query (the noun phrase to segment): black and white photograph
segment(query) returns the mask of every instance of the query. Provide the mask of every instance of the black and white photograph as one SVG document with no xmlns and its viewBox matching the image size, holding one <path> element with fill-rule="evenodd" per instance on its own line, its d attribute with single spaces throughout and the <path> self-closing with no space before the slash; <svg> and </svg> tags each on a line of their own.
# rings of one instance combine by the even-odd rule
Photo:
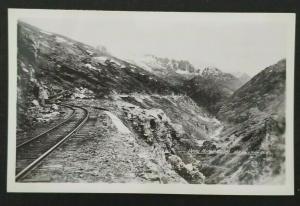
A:
<svg viewBox="0 0 300 206">
<path fill-rule="evenodd" d="M 54 192 L 137 193 L 199 194 L 293 195 L 294 191 L 293 144 L 293 111 L 295 15 L 290 13 L 215 13 L 108 11 L 9 9 L 9 121 L 7 189 L 13 192 Z"/>
</svg>

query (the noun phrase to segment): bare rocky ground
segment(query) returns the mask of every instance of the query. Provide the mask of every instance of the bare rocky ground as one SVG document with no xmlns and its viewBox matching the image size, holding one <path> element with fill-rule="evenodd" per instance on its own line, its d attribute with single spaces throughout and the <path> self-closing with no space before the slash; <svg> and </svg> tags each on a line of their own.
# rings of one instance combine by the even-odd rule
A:
<svg viewBox="0 0 300 206">
<path fill-rule="evenodd" d="M 266 134 L 258 117 L 254 123 L 249 122 L 237 127 L 230 127 L 220 122 L 204 110 L 197 106 L 190 98 L 183 96 L 169 95 L 165 96 L 159 95 L 134 94 L 128 95 L 114 94 L 101 99 L 86 98 L 82 99 L 78 98 L 69 100 L 68 104 L 82 106 L 90 110 L 90 117 L 84 127 L 51 154 L 25 178 L 23 182 L 72 182 L 141 183 L 173 183 L 240 184 L 251 184 L 260 182 L 260 178 L 265 180 L 265 176 L 273 176 L 283 171 L 278 159 L 282 154 L 265 153 L 262 147 L 267 151 L 272 151 L 268 146 L 268 142 L 263 143 L 259 142 Z M 255 136 L 258 143 L 252 142 L 245 144 L 245 138 L 250 135 Z M 260 149 L 256 151 L 254 147 L 248 151 L 242 150 L 243 146 L 248 148 L 257 144 Z"/>
<path fill-rule="evenodd" d="M 259 117 L 238 127 L 231 127 L 219 121 L 197 105 L 188 96 L 165 95 L 150 95 L 133 93 L 129 95 L 113 94 L 102 99 L 86 98 L 76 98 L 70 99 L 65 103 L 86 107 L 90 112 L 90 118 L 83 128 L 52 153 L 24 179 L 24 182 L 94 182 L 117 183 L 156 183 L 233 184 L 259 184 L 271 177 L 283 173 L 281 164 L 284 160 L 277 161 L 282 157 L 277 147 L 274 154 L 265 139 L 276 138 L 278 134 L 267 133 Z M 255 137 L 255 142 L 246 141 L 248 136 Z M 280 175 L 276 180 L 277 184 L 284 181 Z M 277 146 L 285 144 L 277 141 Z M 248 147 L 249 151 L 242 149 L 242 147 Z M 256 150 L 252 145 L 257 145 Z M 267 153 L 263 151 L 272 151 Z"/>
<path fill-rule="evenodd" d="M 23 181 L 27 181 L 66 182 L 103 182 L 114 183 L 137 182 L 172 183 L 172 182 L 181 183 L 187 183 L 184 179 L 177 174 L 167 162 L 160 150 L 152 146 L 143 147 L 138 144 L 134 133 L 121 131 L 113 123 L 110 117 L 102 110 L 90 108 L 93 117 L 87 123 L 79 132 L 50 155 Z"/>
<path fill-rule="evenodd" d="M 213 134 L 215 129 L 221 126 L 219 122 L 202 110 L 187 97 L 183 96 L 168 96 L 135 94 L 131 95 L 114 95 L 103 99 L 78 99 L 70 100 L 68 104 L 80 105 L 88 109 L 91 115 L 86 125 L 74 136 L 67 141 L 57 150 L 48 156 L 24 181 L 37 182 L 43 181 L 50 182 L 142 182 L 169 183 L 203 183 L 205 178 L 197 168 L 200 163 L 188 153 L 189 149 L 200 147 L 201 142 L 205 141 L 207 134 Z M 193 137 L 195 136 L 199 137 L 199 141 Z"/>
</svg>

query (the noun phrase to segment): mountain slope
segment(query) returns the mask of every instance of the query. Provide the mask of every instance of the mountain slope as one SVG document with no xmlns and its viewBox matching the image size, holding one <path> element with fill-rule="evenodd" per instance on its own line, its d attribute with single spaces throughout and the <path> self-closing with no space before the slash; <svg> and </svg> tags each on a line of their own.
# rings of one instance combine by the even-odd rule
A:
<svg viewBox="0 0 300 206">
<path fill-rule="evenodd" d="M 157 76 L 142 69 L 110 55 L 105 49 L 96 49 L 88 45 L 73 40 L 67 37 L 57 34 L 47 32 L 19 20 L 18 25 L 18 55 L 18 101 L 17 99 L 18 109 L 19 119 L 18 124 L 25 125 L 29 122 L 28 117 L 31 117 L 27 113 L 29 108 L 34 101 L 42 102 L 41 98 L 46 100 L 59 94 L 71 97 L 79 88 L 90 90 L 97 97 L 101 97 L 109 94 L 113 92 L 122 93 L 138 92 L 166 94 L 176 91 L 170 84 Z"/>
<path fill-rule="evenodd" d="M 285 89 L 286 61 L 282 60 L 277 63 L 265 69 L 254 77 L 237 91 L 227 100 L 218 113 L 218 117 L 227 123 L 220 134 L 219 144 L 223 144 L 222 148 L 228 153 L 218 155 L 212 159 L 210 165 L 214 171 L 207 176 L 207 183 L 221 183 L 228 184 L 238 182 L 242 184 L 265 184 L 274 181 L 273 177 L 280 182 L 273 183 L 278 184 L 284 182 L 285 166 L 285 111 Z M 224 169 L 218 169 L 221 165 Z"/>
<path fill-rule="evenodd" d="M 30 118 L 43 123 L 43 116 L 52 116 L 52 108 L 58 113 L 57 105 L 50 101 L 52 97 L 58 104 L 62 102 L 75 105 L 80 105 L 88 109 L 91 115 L 87 123 L 91 130 L 87 136 L 82 137 L 82 143 L 75 137 L 72 141 L 79 150 L 72 150 L 73 156 L 85 156 L 79 168 L 87 171 L 90 167 L 101 182 L 113 182 L 126 181 L 172 183 L 204 183 L 253 184 L 274 176 L 284 173 L 284 141 L 285 121 L 284 117 L 285 91 L 285 59 L 267 68 L 253 78 L 240 88 L 242 82 L 234 76 L 211 67 L 206 68 L 201 72 L 186 61 L 179 61 L 151 56 L 144 64 L 124 61 L 112 55 L 102 46 L 95 48 L 57 34 L 46 32 L 22 22 L 18 23 L 18 123 L 17 127 L 26 137 L 28 132 L 35 131 L 36 125 L 32 124 L 30 129 L 24 127 L 30 123 Z M 83 181 L 80 176 L 72 175 L 75 171 L 73 166 L 80 162 L 73 160 L 68 174 L 77 181 Z M 55 161 L 59 160 L 61 165 L 66 164 L 64 149 Z M 42 121 L 37 120 L 37 112 Z M 54 165 L 54 173 L 59 174 L 56 170 Z M 105 160 L 96 156 L 101 155 Z M 59 178 L 65 179 L 61 174 Z"/>
<path fill-rule="evenodd" d="M 242 82 L 237 78 L 231 74 L 223 72 L 220 70 L 216 68 L 212 67 L 207 67 L 202 71 L 201 76 L 206 79 L 216 81 L 223 86 L 231 90 L 232 91 L 234 91 L 239 88 L 242 84 Z"/>
<path fill-rule="evenodd" d="M 202 71 L 201 76 L 197 76 L 192 79 L 185 82 L 184 87 L 187 94 L 188 95 L 201 106 L 207 108 L 212 114 L 216 114 L 221 105 L 229 96 L 233 94 L 234 91 L 242 85 L 242 84 L 237 78 L 232 75 L 228 73 L 224 73 L 216 68 L 206 68 Z"/>
<path fill-rule="evenodd" d="M 108 93 L 114 90 L 121 92 L 139 91 L 164 93 L 172 90 L 167 82 L 152 74 L 137 67 L 133 67 L 128 63 L 92 47 L 57 34 L 46 32 L 23 22 L 19 22 L 18 27 L 18 54 L 20 67 L 20 72 L 32 70 L 31 74 L 35 73 L 39 80 L 50 83 L 47 79 L 51 79 L 60 87 L 72 88 L 71 87 L 83 86 L 99 93 Z"/>
<path fill-rule="evenodd" d="M 285 94 L 285 67 L 286 61 L 282 60 L 277 63 L 265 69 L 254 77 L 248 82 L 235 92 L 224 104 L 221 108 L 218 114 L 219 118 L 234 122 L 240 122 L 244 121 L 248 119 L 253 115 L 258 113 L 279 114 L 284 114 L 284 112 L 280 109 L 284 108 Z"/>
</svg>

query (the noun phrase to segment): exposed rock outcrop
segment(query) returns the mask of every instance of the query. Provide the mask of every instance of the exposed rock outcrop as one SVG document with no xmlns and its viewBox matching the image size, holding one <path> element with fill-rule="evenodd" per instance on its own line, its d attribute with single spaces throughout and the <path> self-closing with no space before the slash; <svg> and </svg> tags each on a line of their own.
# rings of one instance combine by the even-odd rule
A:
<svg viewBox="0 0 300 206">
<path fill-rule="evenodd" d="M 198 169 L 191 164 L 185 165 L 187 164 L 184 164 L 180 157 L 179 157 L 175 155 L 172 155 L 168 157 L 168 160 L 172 166 L 175 170 L 176 171 L 189 182 L 195 184 L 200 184 L 204 183 L 205 178 L 203 174 L 202 173 L 198 171 Z"/>
</svg>

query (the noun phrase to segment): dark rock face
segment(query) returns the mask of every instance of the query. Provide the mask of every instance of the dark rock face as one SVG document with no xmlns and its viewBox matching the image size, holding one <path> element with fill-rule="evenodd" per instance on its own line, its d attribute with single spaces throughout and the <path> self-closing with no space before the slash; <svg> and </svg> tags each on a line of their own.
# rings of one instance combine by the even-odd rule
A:
<svg viewBox="0 0 300 206">
<path fill-rule="evenodd" d="M 213 144 L 213 142 L 207 140 L 205 141 L 204 141 L 202 146 L 200 147 L 200 151 L 206 151 L 213 150 L 217 150 L 217 148 L 215 144 Z"/>
<path fill-rule="evenodd" d="M 171 155 L 168 159 L 168 160 L 174 169 L 176 171 L 185 179 L 189 182 L 193 184 L 200 184 L 204 183 L 205 177 L 197 168 L 192 165 L 185 165 L 181 158 L 175 155 Z"/>
</svg>

